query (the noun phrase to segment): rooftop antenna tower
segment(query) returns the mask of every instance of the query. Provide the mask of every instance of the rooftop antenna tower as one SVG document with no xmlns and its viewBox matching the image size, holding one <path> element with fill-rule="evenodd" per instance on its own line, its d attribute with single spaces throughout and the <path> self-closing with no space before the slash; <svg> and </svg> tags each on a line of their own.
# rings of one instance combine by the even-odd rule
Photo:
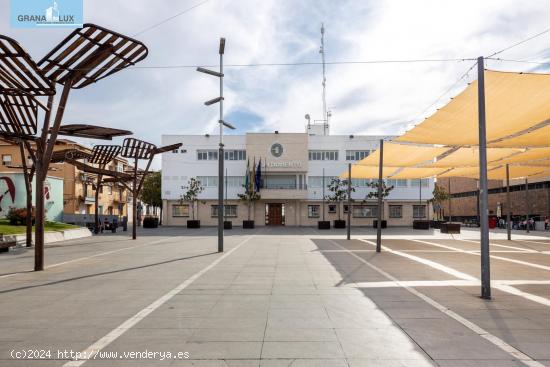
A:
<svg viewBox="0 0 550 367">
<path fill-rule="evenodd" d="M 325 57 L 324 36 L 325 30 L 323 22 L 321 28 L 321 42 L 320 51 L 322 62 L 322 93 L 323 115 L 323 135 L 327 135 L 329 120 L 330 113 L 327 109 L 326 96 L 326 70 Z"/>
</svg>

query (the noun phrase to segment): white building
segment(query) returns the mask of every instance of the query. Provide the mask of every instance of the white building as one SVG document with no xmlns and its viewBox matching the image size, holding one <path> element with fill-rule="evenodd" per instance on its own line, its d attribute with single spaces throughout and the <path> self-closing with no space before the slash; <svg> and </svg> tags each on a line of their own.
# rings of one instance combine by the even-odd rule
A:
<svg viewBox="0 0 550 367">
<path fill-rule="evenodd" d="M 248 206 L 238 199 L 238 194 L 244 192 L 243 185 L 248 161 L 257 165 L 261 158 L 262 180 L 261 199 L 253 204 L 251 218 L 257 225 L 315 226 L 322 219 L 323 169 L 327 187 L 332 178 L 347 170 L 348 164 L 361 159 L 377 148 L 381 136 L 317 135 L 311 133 L 252 133 L 224 136 L 225 164 L 227 171 L 227 207 L 225 211 L 228 220 L 239 227 L 248 217 Z M 182 142 L 182 148 L 162 155 L 162 177 L 163 221 L 164 225 L 185 225 L 191 216 L 189 203 L 184 203 L 180 200 L 189 179 L 195 177 L 203 184 L 204 190 L 200 195 L 195 218 L 200 220 L 202 225 L 217 225 L 218 148 L 219 140 L 218 135 L 162 135 L 162 146 Z M 423 180 L 420 188 L 418 180 L 389 180 L 388 184 L 396 186 L 385 201 L 383 216 L 389 226 L 411 226 L 414 219 L 429 219 L 427 200 L 432 196 L 433 180 Z M 375 199 L 364 200 L 370 189 L 365 184 L 370 180 L 352 180 L 356 190 L 353 195 L 352 225 L 371 225 L 377 214 L 377 204 Z M 335 203 L 325 202 L 325 220 L 336 220 L 340 211 L 342 219 L 346 219 L 348 203 L 340 203 L 339 208 Z M 325 195 L 330 195 L 329 191 L 325 189 Z"/>
</svg>

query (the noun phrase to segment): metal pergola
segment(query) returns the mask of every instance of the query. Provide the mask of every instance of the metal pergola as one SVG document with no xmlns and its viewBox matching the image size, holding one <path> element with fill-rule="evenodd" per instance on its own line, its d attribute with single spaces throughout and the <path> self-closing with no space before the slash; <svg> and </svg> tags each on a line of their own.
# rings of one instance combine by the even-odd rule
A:
<svg viewBox="0 0 550 367">
<path fill-rule="evenodd" d="M 0 137 L 14 137 L 24 141 L 34 141 L 35 149 L 31 157 L 36 178 L 36 203 L 35 270 L 44 270 L 44 183 L 53 153 L 54 146 L 58 136 L 71 89 L 79 89 L 94 83 L 144 59 L 149 52 L 143 43 L 121 34 L 93 24 L 85 24 L 82 28 L 75 29 L 36 64 L 33 60 L 15 40 L 5 36 L 0 36 L 0 91 L 3 115 L 0 130 Z M 45 109 L 41 133 L 37 136 L 37 104 Z M 62 85 L 62 90 L 55 112 L 53 107 L 56 83 Z M 37 100 L 39 96 L 47 96 L 46 107 Z M 87 131 L 86 137 L 95 137 Z"/>
</svg>

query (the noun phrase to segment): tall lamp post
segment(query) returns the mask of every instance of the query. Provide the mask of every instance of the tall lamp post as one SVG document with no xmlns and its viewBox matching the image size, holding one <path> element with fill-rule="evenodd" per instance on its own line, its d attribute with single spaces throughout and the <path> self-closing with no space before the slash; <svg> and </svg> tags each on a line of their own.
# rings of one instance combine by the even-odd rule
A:
<svg viewBox="0 0 550 367">
<path fill-rule="evenodd" d="M 223 80 L 224 76 L 223 71 L 223 58 L 225 46 L 225 38 L 220 38 L 219 50 L 220 66 L 219 72 L 214 71 L 200 67 L 197 68 L 197 71 L 220 78 L 220 91 L 219 97 L 209 100 L 204 103 L 207 106 L 217 103 L 219 103 L 219 134 L 220 138 L 219 143 L 218 161 L 219 165 L 218 176 L 218 252 L 223 252 L 224 248 L 223 234 L 224 210 L 224 190 L 223 186 L 224 178 L 224 159 L 223 130 L 224 126 L 231 129 L 235 129 L 235 127 L 229 123 L 223 120 Z"/>
</svg>

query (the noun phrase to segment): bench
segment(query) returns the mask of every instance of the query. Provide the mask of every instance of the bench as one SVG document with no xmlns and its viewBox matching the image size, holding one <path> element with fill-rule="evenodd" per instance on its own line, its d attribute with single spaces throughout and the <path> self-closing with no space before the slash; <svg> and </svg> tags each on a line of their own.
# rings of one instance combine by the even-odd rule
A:
<svg viewBox="0 0 550 367">
<path fill-rule="evenodd" d="M 0 252 L 7 252 L 9 251 L 9 247 L 13 247 L 17 244 L 15 240 L 5 240 L 3 234 L 0 234 Z"/>
</svg>

